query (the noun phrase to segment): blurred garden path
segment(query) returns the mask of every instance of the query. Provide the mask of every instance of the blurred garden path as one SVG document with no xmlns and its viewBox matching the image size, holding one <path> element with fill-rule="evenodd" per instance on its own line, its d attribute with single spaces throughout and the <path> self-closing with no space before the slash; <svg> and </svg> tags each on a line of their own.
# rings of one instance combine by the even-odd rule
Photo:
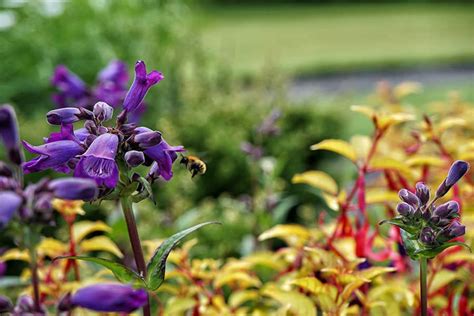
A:
<svg viewBox="0 0 474 316">
<path fill-rule="evenodd" d="M 288 91 L 288 97 L 293 101 L 299 102 L 308 100 L 321 95 L 334 95 L 344 93 L 366 93 L 373 90 L 376 84 L 381 81 L 387 81 L 391 84 L 396 84 L 405 81 L 412 81 L 421 83 L 425 88 L 439 85 L 455 87 L 459 85 L 464 86 L 474 94 L 474 64 L 468 66 L 464 66 L 422 69 L 415 69 L 384 71 L 356 72 L 355 73 L 326 75 L 311 77 L 304 77 L 296 79 L 290 84 Z"/>
</svg>

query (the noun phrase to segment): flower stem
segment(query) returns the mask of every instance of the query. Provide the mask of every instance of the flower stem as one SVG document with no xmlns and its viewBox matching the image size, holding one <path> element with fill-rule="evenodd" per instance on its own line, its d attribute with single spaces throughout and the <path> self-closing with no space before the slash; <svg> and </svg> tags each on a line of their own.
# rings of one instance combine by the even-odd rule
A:
<svg viewBox="0 0 474 316">
<path fill-rule="evenodd" d="M 125 218 L 127 226 L 129 237 L 137 268 L 140 275 L 145 278 L 146 276 L 146 266 L 143 253 L 135 219 L 133 212 L 133 208 L 131 200 L 129 196 L 124 196 L 126 197 L 121 197 L 120 201 Z M 143 308 L 143 312 L 144 316 L 150 316 L 151 314 L 149 301 Z"/>
<path fill-rule="evenodd" d="M 425 258 L 420 258 L 420 294 L 421 310 L 421 314 L 422 316 L 426 316 L 428 315 L 427 310 L 427 259 Z"/>
<path fill-rule="evenodd" d="M 36 251 L 33 247 L 30 250 L 30 255 L 31 263 L 30 267 L 31 271 L 31 279 L 33 291 L 33 294 L 34 308 L 36 312 L 41 312 L 40 298 L 39 283 L 38 273 L 37 260 Z"/>
</svg>

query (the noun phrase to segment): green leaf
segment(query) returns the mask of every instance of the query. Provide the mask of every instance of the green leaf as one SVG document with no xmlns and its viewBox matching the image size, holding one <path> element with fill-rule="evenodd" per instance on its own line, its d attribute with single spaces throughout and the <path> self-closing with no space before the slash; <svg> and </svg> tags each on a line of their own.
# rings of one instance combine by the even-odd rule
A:
<svg viewBox="0 0 474 316">
<path fill-rule="evenodd" d="M 152 202 L 156 205 L 156 203 L 152 189 L 150 182 L 146 180 L 147 179 L 143 177 L 139 177 L 137 181 L 141 184 L 142 188 L 142 192 L 146 194 L 146 196 L 150 198 Z"/>
<path fill-rule="evenodd" d="M 107 259 L 85 256 L 61 256 L 54 259 L 54 260 L 63 259 L 72 259 L 86 261 L 95 263 L 100 265 L 106 268 L 111 271 L 119 282 L 126 283 L 134 283 L 140 286 L 146 286 L 146 285 L 142 277 L 135 272 L 123 265 L 113 261 Z"/>
<path fill-rule="evenodd" d="M 417 252 L 423 249 L 420 245 L 417 239 L 409 235 L 406 231 L 402 230 L 401 233 L 403 244 L 407 253 L 410 257 L 413 260 L 417 260 L 418 258 Z"/>
<path fill-rule="evenodd" d="M 387 224 L 385 223 L 391 224 L 397 226 L 410 234 L 416 234 L 417 232 L 417 228 L 414 227 L 403 222 L 403 218 L 401 217 L 397 217 L 390 219 L 381 221 L 379 224 L 380 225 Z"/>
<path fill-rule="evenodd" d="M 148 289 L 154 291 L 160 287 L 164 280 L 165 274 L 166 261 L 168 256 L 172 250 L 176 247 L 178 243 L 188 235 L 199 229 L 204 226 L 211 224 L 221 224 L 218 222 L 205 222 L 182 231 L 170 237 L 163 242 L 156 250 L 151 259 L 148 263 L 147 268 L 147 275 L 148 273 L 147 281 Z"/>
<path fill-rule="evenodd" d="M 460 242 L 448 242 L 434 248 L 420 249 L 415 251 L 414 253 L 415 255 L 424 257 L 429 259 L 434 257 L 446 249 L 453 246 L 461 246 L 465 247 L 471 251 L 470 247 L 464 243 Z"/>
</svg>

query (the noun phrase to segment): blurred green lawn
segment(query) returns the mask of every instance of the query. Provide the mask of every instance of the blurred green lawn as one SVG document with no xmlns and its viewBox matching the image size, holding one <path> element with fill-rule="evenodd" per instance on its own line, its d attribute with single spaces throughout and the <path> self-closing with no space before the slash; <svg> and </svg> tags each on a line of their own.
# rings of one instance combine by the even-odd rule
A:
<svg viewBox="0 0 474 316">
<path fill-rule="evenodd" d="M 259 71 L 264 64 L 270 64 L 290 75 L 345 71 L 373 68 L 401 67 L 406 66 L 469 62 L 474 62 L 474 5 L 418 4 L 388 4 L 381 5 L 302 6 L 243 6 L 211 7 L 199 13 L 198 26 L 203 32 L 203 39 L 206 47 L 225 62 L 231 65 L 237 73 L 250 75 Z"/>
</svg>

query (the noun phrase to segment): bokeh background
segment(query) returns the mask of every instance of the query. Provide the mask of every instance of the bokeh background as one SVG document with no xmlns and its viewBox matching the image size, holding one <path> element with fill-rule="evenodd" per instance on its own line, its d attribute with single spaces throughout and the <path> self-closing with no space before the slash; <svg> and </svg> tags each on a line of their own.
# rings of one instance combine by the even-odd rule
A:
<svg viewBox="0 0 474 316">
<path fill-rule="evenodd" d="M 377 104 L 377 94 L 387 87 L 407 80 L 421 82 L 423 91 L 403 99 L 406 104 L 429 110 L 432 101 L 449 99 L 455 93 L 467 101 L 474 101 L 474 5 L 472 1 L 267 1 L 241 1 L 105 0 L 35 1 L 1 0 L 0 9 L 0 102 L 13 104 L 17 109 L 22 129 L 22 138 L 36 145 L 52 130 L 45 120 L 45 113 L 54 107 L 51 96 L 54 92 L 50 79 L 57 64 L 63 64 L 90 85 L 94 84 L 98 72 L 112 60 L 119 59 L 127 63 L 131 72 L 135 61 L 142 58 L 149 67 L 162 71 L 166 79 L 150 92 L 147 98 L 149 110 L 143 118 L 144 124 L 162 131 L 170 143 L 181 144 L 207 162 L 209 171 L 203 176 L 191 179 L 186 170 L 175 165 L 175 176 L 170 183 L 159 183 L 156 192 L 157 206 L 148 201 L 140 204 L 138 215 L 143 239 L 158 239 L 202 221 L 216 219 L 223 222 L 224 228 L 218 233 L 199 233 L 200 244 L 194 248 L 196 256 L 218 257 L 243 255 L 258 247 L 255 238 L 261 231 L 282 222 L 313 223 L 321 200 L 307 188 L 291 185 L 291 178 L 295 173 L 314 168 L 328 171 L 341 183 L 354 178 L 353 169 L 333 154 L 309 151 L 309 146 L 325 138 L 347 138 L 352 134 L 370 131 L 370 122 L 351 114 L 348 108 L 354 104 Z M 92 205 L 85 218 L 104 220 L 114 227 L 114 240 L 126 244 L 125 226 L 114 204 Z"/>
</svg>

